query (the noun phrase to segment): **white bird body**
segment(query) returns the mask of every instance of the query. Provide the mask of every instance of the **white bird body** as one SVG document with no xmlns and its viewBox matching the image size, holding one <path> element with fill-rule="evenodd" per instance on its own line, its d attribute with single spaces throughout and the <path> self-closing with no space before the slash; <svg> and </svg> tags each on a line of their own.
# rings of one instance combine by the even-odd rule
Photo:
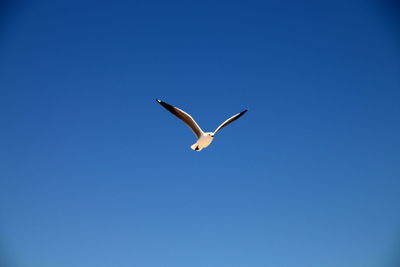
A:
<svg viewBox="0 0 400 267">
<path fill-rule="evenodd" d="M 196 122 L 189 114 L 182 110 L 178 108 L 164 102 L 160 100 L 155 100 L 170 112 L 176 116 L 189 126 L 198 139 L 196 143 L 191 146 L 191 150 L 192 149 L 196 151 L 200 151 L 204 148 L 208 147 L 214 139 L 214 136 L 217 132 L 237 119 L 247 112 L 247 109 L 231 117 L 225 121 L 213 132 L 204 132 Z"/>
<path fill-rule="evenodd" d="M 211 143 L 213 141 L 214 135 L 214 134 L 210 132 L 205 132 L 207 133 L 202 133 L 202 134 L 195 144 L 192 145 L 191 148 L 192 149 L 196 151 L 200 151 L 204 148 L 208 147 Z"/>
</svg>

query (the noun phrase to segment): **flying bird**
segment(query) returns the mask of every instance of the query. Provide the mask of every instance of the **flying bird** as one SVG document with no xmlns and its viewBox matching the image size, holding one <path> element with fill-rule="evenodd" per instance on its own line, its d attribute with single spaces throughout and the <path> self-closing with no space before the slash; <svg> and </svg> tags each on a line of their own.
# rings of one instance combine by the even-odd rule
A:
<svg viewBox="0 0 400 267">
<path fill-rule="evenodd" d="M 191 146 L 191 150 L 192 149 L 196 151 L 200 151 L 210 145 L 214 138 L 214 135 L 220 130 L 231 123 L 239 118 L 245 113 L 247 112 L 247 109 L 231 117 L 225 121 L 219 126 L 217 128 L 214 132 L 204 132 L 196 122 L 189 114 L 182 110 L 160 100 L 156 99 L 157 102 L 170 112 L 176 116 L 189 126 L 197 138 L 197 142 Z"/>
</svg>

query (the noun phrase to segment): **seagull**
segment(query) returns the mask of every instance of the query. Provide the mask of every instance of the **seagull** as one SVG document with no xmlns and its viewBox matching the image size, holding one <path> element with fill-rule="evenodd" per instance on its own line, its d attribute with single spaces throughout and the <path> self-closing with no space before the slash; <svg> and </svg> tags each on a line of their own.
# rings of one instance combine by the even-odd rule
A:
<svg viewBox="0 0 400 267">
<path fill-rule="evenodd" d="M 225 121 L 219 126 L 217 128 L 214 132 L 204 132 L 196 122 L 189 114 L 182 110 L 160 100 L 156 99 L 157 102 L 170 112 L 176 116 L 189 126 L 197 138 L 197 142 L 191 146 L 191 150 L 192 149 L 196 151 L 200 151 L 204 148 L 209 146 L 213 140 L 215 134 L 220 130 L 231 123 L 239 118 L 245 113 L 247 112 L 247 109 L 239 113 L 234 115 Z"/>
</svg>

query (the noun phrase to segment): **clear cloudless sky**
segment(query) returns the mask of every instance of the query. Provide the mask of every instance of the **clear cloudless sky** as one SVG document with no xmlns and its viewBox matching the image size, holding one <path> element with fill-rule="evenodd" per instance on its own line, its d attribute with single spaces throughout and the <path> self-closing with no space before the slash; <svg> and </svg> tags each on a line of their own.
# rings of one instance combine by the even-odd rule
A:
<svg viewBox="0 0 400 267">
<path fill-rule="evenodd" d="M 347 0 L 325 1 L 93 1 L 12 0 L 2 1 L 0 15 L 0 265 L 7 267 L 161 267 L 397 267 L 399 263 L 400 243 L 400 9 L 396 1 L 369 1 Z M 248 107 L 249 112 L 219 133 L 211 146 L 200 152 L 190 150 L 196 138 L 185 125 L 154 101 L 157 97 L 190 113 L 206 131 L 212 130 L 228 117 Z"/>
</svg>

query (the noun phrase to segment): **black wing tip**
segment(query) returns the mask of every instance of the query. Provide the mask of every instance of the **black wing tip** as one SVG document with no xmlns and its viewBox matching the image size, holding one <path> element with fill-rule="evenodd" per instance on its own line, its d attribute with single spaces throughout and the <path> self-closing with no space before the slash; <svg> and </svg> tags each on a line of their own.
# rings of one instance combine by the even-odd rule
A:
<svg viewBox="0 0 400 267">
<path fill-rule="evenodd" d="M 176 115 L 177 115 L 176 112 L 175 107 L 169 104 L 158 99 L 155 100 L 162 106 L 172 113 Z"/>
<path fill-rule="evenodd" d="M 248 110 L 249 109 L 245 109 L 245 110 L 241 112 L 242 115 L 246 113 Z"/>
</svg>

